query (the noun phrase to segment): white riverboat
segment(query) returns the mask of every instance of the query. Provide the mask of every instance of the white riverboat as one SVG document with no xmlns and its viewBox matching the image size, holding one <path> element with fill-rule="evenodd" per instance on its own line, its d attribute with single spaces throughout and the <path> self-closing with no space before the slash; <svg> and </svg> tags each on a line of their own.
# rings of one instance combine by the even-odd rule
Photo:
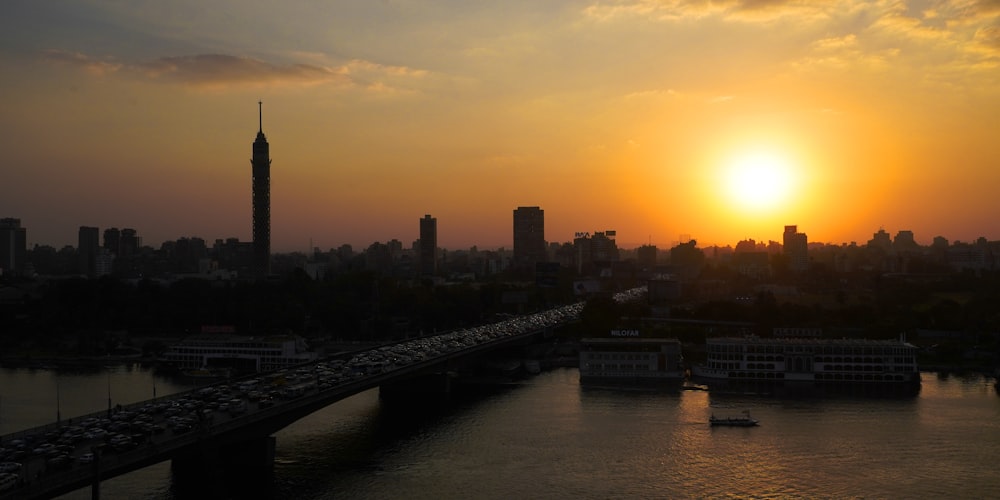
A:
<svg viewBox="0 0 1000 500">
<path fill-rule="evenodd" d="M 255 337 L 237 335 L 225 333 L 214 333 L 189 336 L 178 343 L 170 346 L 158 361 L 181 370 L 200 370 L 212 368 L 227 368 L 243 372 L 253 372 L 270 371 L 317 360 L 317 353 L 309 350 L 303 338 L 298 336 L 290 335 Z"/>
<path fill-rule="evenodd" d="M 917 347 L 902 340 L 836 339 L 810 338 L 762 338 L 755 336 L 741 337 L 720 337 L 707 339 L 706 363 L 692 367 L 692 374 L 695 378 L 746 381 L 789 381 L 869 383 L 919 383 L 920 376 L 916 361 Z"/>
<path fill-rule="evenodd" d="M 658 338 L 614 337 L 612 338 L 587 338 L 582 340 L 579 359 L 580 379 L 582 383 L 597 382 L 627 383 L 644 384 L 681 383 L 684 379 L 683 359 L 680 342 L 676 339 Z"/>
</svg>

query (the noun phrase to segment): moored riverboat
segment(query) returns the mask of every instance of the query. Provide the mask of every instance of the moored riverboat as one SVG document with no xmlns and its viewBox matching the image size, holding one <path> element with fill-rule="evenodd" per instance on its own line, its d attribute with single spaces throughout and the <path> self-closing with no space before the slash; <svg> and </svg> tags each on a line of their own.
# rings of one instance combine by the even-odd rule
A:
<svg viewBox="0 0 1000 500">
<path fill-rule="evenodd" d="M 901 339 L 896 340 L 798 338 L 766 338 L 749 336 L 740 338 L 730 337 L 708 338 L 706 363 L 692 367 L 693 378 L 735 381 L 792 381 L 822 383 L 920 384 L 920 375 L 916 361 L 917 348 Z"/>
<path fill-rule="evenodd" d="M 303 338 L 293 335 L 253 337 L 224 333 L 192 335 L 169 347 L 159 360 L 162 365 L 171 366 L 180 370 L 200 370 L 204 368 L 226 368 L 239 372 L 255 372 L 270 371 L 289 367 L 316 360 L 318 356 L 317 352 L 309 351 Z"/>
<path fill-rule="evenodd" d="M 677 339 L 663 338 L 642 338 L 635 336 L 627 336 L 607 338 L 588 338 L 582 340 L 579 358 L 579 370 L 581 383 L 603 383 L 645 385 L 680 385 L 684 379 L 683 360 L 680 343 Z"/>
</svg>

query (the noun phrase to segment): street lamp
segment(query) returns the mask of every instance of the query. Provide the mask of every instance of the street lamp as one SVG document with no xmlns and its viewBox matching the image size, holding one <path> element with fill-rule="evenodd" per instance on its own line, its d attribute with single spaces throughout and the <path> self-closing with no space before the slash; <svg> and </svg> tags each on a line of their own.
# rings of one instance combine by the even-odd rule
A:
<svg viewBox="0 0 1000 500">
<path fill-rule="evenodd" d="M 57 413 L 57 424 L 61 422 L 60 399 L 60 390 L 59 377 L 56 373 L 56 379 Z"/>
<path fill-rule="evenodd" d="M 107 386 L 108 402 L 108 406 L 107 413 L 109 418 L 110 418 L 112 411 L 111 387 L 110 368 L 106 366 L 107 372 Z"/>
</svg>

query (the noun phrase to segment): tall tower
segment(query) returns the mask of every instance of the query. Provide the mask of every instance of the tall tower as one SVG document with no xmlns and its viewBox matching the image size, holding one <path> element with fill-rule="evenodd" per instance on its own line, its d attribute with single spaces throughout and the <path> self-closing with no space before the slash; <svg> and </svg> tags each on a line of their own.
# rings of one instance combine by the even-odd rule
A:
<svg viewBox="0 0 1000 500">
<path fill-rule="evenodd" d="M 259 129 L 252 147 L 252 201 L 253 265 L 255 274 L 259 277 L 265 277 L 270 274 L 270 170 L 269 145 L 262 130 L 262 104 L 259 100 Z"/>
</svg>

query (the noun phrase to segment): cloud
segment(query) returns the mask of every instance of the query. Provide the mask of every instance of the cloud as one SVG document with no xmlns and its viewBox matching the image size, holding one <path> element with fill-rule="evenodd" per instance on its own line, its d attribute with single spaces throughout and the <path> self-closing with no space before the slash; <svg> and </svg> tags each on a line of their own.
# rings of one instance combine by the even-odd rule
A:
<svg viewBox="0 0 1000 500">
<path fill-rule="evenodd" d="M 802 71 L 831 70 L 855 70 L 859 69 L 878 70 L 885 70 L 890 66 L 890 62 L 899 56 L 900 51 L 896 46 L 877 50 L 865 50 L 856 34 L 848 34 L 843 36 L 825 38 L 814 41 L 809 48 L 810 54 L 793 63 L 792 66 Z"/>
<path fill-rule="evenodd" d="M 588 6 L 582 11 L 585 17 L 599 21 L 636 18 L 660 21 L 685 21 L 715 18 L 732 21 L 768 22 L 783 18 L 794 16 L 800 21 L 806 18 L 826 17 L 825 10 L 830 2 L 818 0 L 621 0 L 611 3 L 596 3 Z"/>
<path fill-rule="evenodd" d="M 624 95 L 623 99 L 627 100 L 657 100 L 676 99 L 682 97 L 679 93 L 673 89 L 655 89 L 651 90 L 647 90 L 632 92 L 628 94 Z"/>
<path fill-rule="evenodd" d="M 333 69 L 304 64 L 277 65 L 251 58 L 217 54 L 206 54 L 191 56 L 166 57 L 134 65 L 129 68 L 154 81 L 168 81 L 200 86 L 243 84 L 286 84 L 290 83 L 307 85 L 343 81 L 344 75 Z"/>
<path fill-rule="evenodd" d="M 986 46 L 990 46 L 996 48 L 1000 48 L 1000 26 L 987 26 L 977 30 L 974 37 L 976 41 Z"/>
<path fill-rule="evenodd" d="M 81 53 L 55 50 L 47 50 L 42 53 L 43 60 L 52 64 L 79 68 L 95 76 L 101 76 L 117 72 L 122 66 L 121 64 L 112 62 L 95 60 Z"/>
<path fill-rule="evenodd" d="M 382 94 L 397 91 L 395 83 L 422 78 L 428 72 L 403 66 L 384 65 L 359 59 L 351 60 L 339 65 L 308 63 L 277 64 L 253 58 L 221 54 L 204 54 L 185 56 L 164 57 L 152 60 L 129 63 L 99 60 L 85 54 L 52 49 L 44 51 L 41 57 L 45 62 L 78 68 L 99 76 L 118 75 L 143 81 L 185 85 L 200 88 L 209 88 L 241 86 L 278 85 L 292 86 L 337 85 L 371 90 Z"/>
</svg>

